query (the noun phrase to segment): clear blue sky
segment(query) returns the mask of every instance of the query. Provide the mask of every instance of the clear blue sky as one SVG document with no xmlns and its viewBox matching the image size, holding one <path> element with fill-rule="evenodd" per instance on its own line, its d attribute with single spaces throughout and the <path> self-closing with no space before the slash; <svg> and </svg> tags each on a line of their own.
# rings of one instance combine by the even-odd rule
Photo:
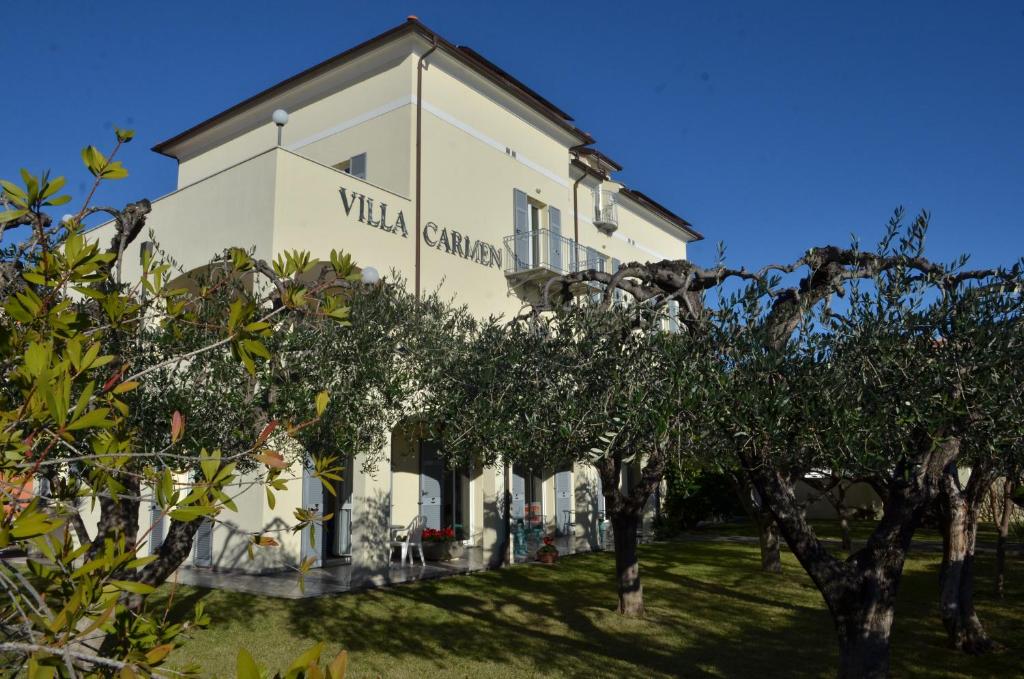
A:
<svg viewBox="0 0 1024 679">
<path fill-rule="evenodd" d="M 133 176 L 103 189 L 100 204 L 163 195 L 175 187 L 175 162 L 148 151 L 152 145 L 293 74 L 393 26 L 412 13 L 453 42 L 470 45 L 574 116 L 579 126 L 597 138 L 598 147 L 625 166 L 621 178 L 690 220 L 708 239 L 691 248 L 691 259 L 709 264 L 719 239 L 727 243 L 730 264 L 751 266 L 793 258 L 808 246 L 848 241 L 851 233 L 873 244 L 894 206 L 933 211 L 930 255 L 946 260 L 966 250 L 978 265 L 1010 262 L 1024 253 L 1024 1 L 803 3 L 725 2 L 355 2 L 276 1 L 135 3 L 103 2 L 18 3 L 5 9 L 6 79 L 0 177 L 13 179 L 21 165 L 66 174 L 73 194 L 80 200 L 89 181 L 78 154 L 85 144 L 110 145 L 113 125 L 136 128 L 138 136 L 122 156 Z"/>
</svg>

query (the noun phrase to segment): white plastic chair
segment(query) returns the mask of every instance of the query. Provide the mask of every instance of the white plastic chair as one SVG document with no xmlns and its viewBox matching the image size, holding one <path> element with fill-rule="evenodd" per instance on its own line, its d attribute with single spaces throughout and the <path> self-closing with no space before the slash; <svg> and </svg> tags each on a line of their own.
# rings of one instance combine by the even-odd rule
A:
<svg viewBox="0 0 1024 679">
<path fill-rule="evenodd" d="M 410 565 L 414 565 L 413 549 L 418 550 L 421 562 L 421 565 L 425 565 L 425 560 L 422 547 L 422 535 L 425 524 L 425 516 L 420 515 L 415 517 L 405 530 L 405 536 L 391 540 L 391 548 L 397 547 L 401 547 L 401 564 L 404 565 L 408 557 Z"/>
</svg>

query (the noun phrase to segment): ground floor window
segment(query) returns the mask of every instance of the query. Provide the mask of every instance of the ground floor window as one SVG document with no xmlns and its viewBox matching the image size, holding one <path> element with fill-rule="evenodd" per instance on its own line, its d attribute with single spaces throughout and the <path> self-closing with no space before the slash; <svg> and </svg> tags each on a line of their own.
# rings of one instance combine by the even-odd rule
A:
<svg viewBox="0 0 1024 679">
<path fill-rule="evenodd" d="M 542 478 L 532 470 L 515 464 L 512 470 L 512 517 L 513 521 L 520 519 L 537 522 L 543 518 L 543 487 Z"/>
<path fill-rule="evenodd" d="M 350 457 L 345 463 L 341 472 L 342 480 L 335 482 L 335 494 L 324 493 L 325 513 L 332 514 L 325 527 L 324 548 L 326 555 L 333 557 L 350 557 L 352 549 L 352 524 L 353 498 L 352 460 Z"/>
<path fill-rule="evenodd" d="M 425 518 L 426 527 L 437 529 L 451 527 L 455 531 L 457 539 L 467 539 L 469 532 L 469 477 L 462 469 L 448 469 L 443 458 L 439 443 L 435 441 L 425 440 L 420 442 L 420 512 Z"/>
</svg>

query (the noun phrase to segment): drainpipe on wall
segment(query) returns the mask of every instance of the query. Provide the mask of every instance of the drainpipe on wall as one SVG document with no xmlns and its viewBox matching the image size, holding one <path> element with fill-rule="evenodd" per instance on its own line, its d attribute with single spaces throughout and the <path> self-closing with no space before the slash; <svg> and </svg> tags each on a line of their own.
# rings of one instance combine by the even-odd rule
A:
<svg viewBox="0 0 1024 679">
<path fill-rule="evenodd" d="M 422 118 L 422 72 L 426 68 L 425 60 L 438 46 L 437 39 L 435 35 L 432 47 L 420 57 L 417 66 L 416 116 L 415 179 L 415 268 L 415 298 L 418 303 L 420 298 L 421 282 L 421 169 L 422 145 L 421 140 Z"/>
<path fill-rule="evenodd" d="M 578 186 L 586 175 L 586 171 L 583 171 L 580 178 L 576 179 L 573 185 L 573 205 L 574 227 L 574 241 L 578 247 L 579 239 L 578 199 Z M 579 149 L 586 147 L 590 143 L 584 143 L 568 148 L 573 159 L 579 160 Z"/>
<path fill-rule="evenodd" d="M 586 172 L 582 172 L 580 177 L 573 183 L 573 202 L 574 224 L 574 240 L 578 245 L 579 239 L 579 230 L 578 207 L 578 187 L 581 182 L 586 176 Z"/>
</svg>

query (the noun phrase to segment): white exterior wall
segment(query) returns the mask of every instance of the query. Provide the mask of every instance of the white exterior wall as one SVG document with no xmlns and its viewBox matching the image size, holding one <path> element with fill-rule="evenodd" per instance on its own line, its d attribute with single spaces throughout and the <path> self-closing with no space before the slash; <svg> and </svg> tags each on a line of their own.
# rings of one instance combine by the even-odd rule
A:
<svg viewBox="0 0 1024 679">
<path fill-rule="evenodd" d="M 213 131 L 200 134 L 198 139 L 190 144 L 188 151 L 179 164 L 178 188 L 186 186 L 276 145 L 277 129 L 270 119 L 270 112 L 280 106 L 289 112 L 289 120 L 282 132 L 282 146 L 291 149 L 306 149 L 305 153 L 311 157 L 317 157 L 332 150 L 344 151 L 345 143 L 332 139 L 332 131 L 351 129 L 358 124 L 410 104 L 414 61 L 410 54 L 386 58 L 386 63 L 362 66 L 355 64 L 337 77 L 325 77 L 301 87 L 285 101 L 272 103 L 250 114 L 242 114 L 237 125 L 244 130 L 225 140 L 223 133 Z M 408 166 L 404 177 L 395 174 L 393 189 L 408 192 Z M 378 148 L 387 148 L 388 139 L 373 139 L 372 143 Z M 349 156 L 345 156 L 327 164 L 333 164 Z"/>
<path fill-rule="evenodd" d="M 325 76 L 278 101 L 260 105 L 260 112 L 240 114 L 237 134 L 225 140 L 223 131 L 202 132 L 190 142 L 179 168 L 178 190 L 156 201 L 148 222 L 161 246 L 189 271 L 229 246 L 252 248 L 266 260 L 287 249 L 307 250 L 325 259 L 333 248 L 350 253 L 360 265 L 377 267 L 387 278 L 393 268 L 413 287 L 416 238 L 414 190 L 416 58 L 427 47 L 409 42 L 403 55 L 392 52 L 383 63 L 363 62 L 343 76 Z M 573 238 L 573 186 L 567 134 L 526 115 L 490 84 L 478 82 L 463 66 L 438 51 L 423 74 L 422 158 L 422 221 L 436 223 L 435 244 L 442 230 L 493 246 L 503 260 L 486 265 L 422 241 L 420 280 L 425 293 L 435 288 L 480 314 L 516 314 L 525 302 L 510 288 L 503 269 L 510 264 L 502 241 L 513 232 L 513 189 L 561 212 L 562 236 Z M 372 574 L 388 562 L 389 523 L 407 524 L 419 510 L 419 467 L 415 446 L 399 433 L 393 434 L 376 473 L 363 473 L 357 458 L 353 473 L 352 563 Z M 288 490 L 277 494 L 276 509 L 270 510 L 261 487 L 238 495 L 238 511 L 222 513 L 214 533 L 214 567 L 257 571 L 297 564 L 300 536 L 288 529 L 302 500 L 300 469 Z M 600 233 L 592 223 L 594 179 L 586 178 L 578 189 L 580 243 L 623 262 L 686 257 L 686 237 L 681 230 L 625 198 L 618 200 L 619 229 L 610 236 Z M 504 477 L 501 468 L 472 471 L 469 543 L 484 547 L 485 559 L 499 562 L 504 530 Z M 597 546 L 597 475 L 590 465 L 576 465 L 573 471 L 576 550 Z M 339 191 L 343 186 L 348 197 L 358 193 L 387 208 L 390 225 L 401 210 L 408 234 L 390 233 L 358 221 L 357 206 L 347 215 Z M 368 173 L 366 182 L 329 167 L 358 153 L 367 153 Z M 247 539 L 256 532 L 272 535 L 282 547 L 256 550 L 256 560 L 247 559 Z M 286 107 L 291 118 L 283 131 L 283 148 L 275 148 L 276 132 L 268 111 Z M 553 531 L 554 479 L 543 473 L 543 508 Z M 125 259 L 125 277 L 139 276 L 138 249 L 142 236 Z M 112 229 L 108 224 L 92 234 L 109 241 Z M 618 183 L 604 182 L 606 191 L 617 191 Z M 328 91 L 331 81 L 346 89 Z"/>
</svg>

